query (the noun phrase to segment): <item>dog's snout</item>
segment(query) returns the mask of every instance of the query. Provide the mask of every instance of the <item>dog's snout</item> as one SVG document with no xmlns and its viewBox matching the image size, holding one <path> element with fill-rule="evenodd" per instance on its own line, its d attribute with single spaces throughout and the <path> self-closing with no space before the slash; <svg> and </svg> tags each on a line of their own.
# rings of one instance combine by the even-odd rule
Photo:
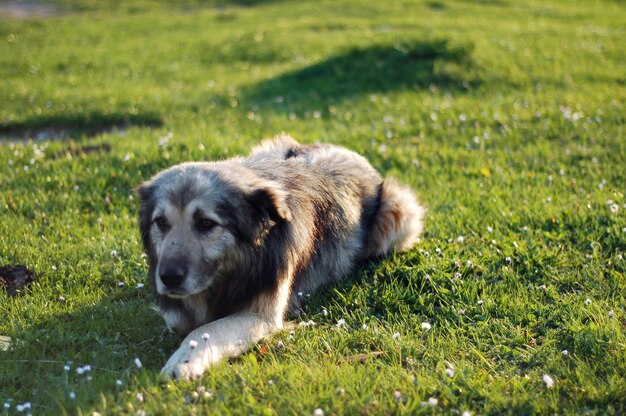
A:
<svg viewBox="0 0 626 416">
<path fill-rule="evenodd" d="M 164 268 L 160 273 L 160 278 L 164 285 L 170 288 L 178 286 L 182 283 L 186 275 L 186 271 L 184 267 L 177 265 L 169 265 Z"/>
</svg>

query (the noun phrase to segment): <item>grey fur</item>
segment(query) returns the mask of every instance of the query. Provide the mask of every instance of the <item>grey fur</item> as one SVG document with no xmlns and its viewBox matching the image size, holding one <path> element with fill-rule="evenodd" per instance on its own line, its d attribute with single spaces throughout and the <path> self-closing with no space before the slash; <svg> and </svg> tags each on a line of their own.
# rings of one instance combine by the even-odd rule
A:
<svg viewBox="0 0 626 416">
<path fill-rule="evenodd" d="M 411 248 L 421 233 L 424 210 L 418 203 L 411 189 L 391 179 L 384 180 L 362 156 L 343 148 L 329 145 L 301 145 L 288 136 L 282 136 L 255 147 L 248 158 L 236 158 L 215 162 L 196 162 L 180 164 L 161 172 L 138 188 L 141 198 L 140 227 L 144 244 L 149 257 L 150 271 L 157 306 L 173 329 L 185 334 L 214 320 L 241 313 L 254 313 L 271 323 L 269 333 L 280 328 L 287 308 L 299 308 L 297 292 L 313 293 L 319 288 L 346 275 L 367 258 L 384 255 L 391 250 L 406 250 Z M 283 286 L 290 294 L 289 301 L 281 298 Z M 163 281 L 177 282 L 182 281 L 169 287 Z"/>
</svg>

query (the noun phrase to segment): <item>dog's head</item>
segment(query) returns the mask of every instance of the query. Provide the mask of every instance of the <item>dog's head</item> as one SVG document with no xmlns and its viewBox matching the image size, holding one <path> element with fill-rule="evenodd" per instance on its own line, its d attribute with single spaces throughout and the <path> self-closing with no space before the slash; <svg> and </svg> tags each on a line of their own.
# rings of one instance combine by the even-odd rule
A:
<svg viewBox="0 0 626 416">
<path fill-rule="evenodd" d="M 275 182 L 261 178 L 239 164 L 226 162 L 211 163 L 188 163 L 175 166 L 160 173 L 137 188 L 141 201 L 139 224 L 143 243 L 149 259 L 151 276 L 157 294 L 173 298 L 183 298 L 196 294 L 223 283 L 259 245 L 273 226 L 289 220 L 291 215 L 287 205 L 286 195 Z"/>
</svg>

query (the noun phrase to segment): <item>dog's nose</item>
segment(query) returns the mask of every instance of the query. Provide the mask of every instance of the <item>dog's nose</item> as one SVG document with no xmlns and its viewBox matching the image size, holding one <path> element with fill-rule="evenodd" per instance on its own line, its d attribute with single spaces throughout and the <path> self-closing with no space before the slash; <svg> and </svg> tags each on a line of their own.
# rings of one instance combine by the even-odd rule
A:
<svg viewBox="0 0 626 416">
<path fill-rule="evenodd" d="M 180 266 L 168 266 L 163 269 L 160 274 L 160 278 L 164 285 L 171 288 L 175 287 L 181 284 L 185 278 L 186 272 L 184 268 Z"/>
</svg>

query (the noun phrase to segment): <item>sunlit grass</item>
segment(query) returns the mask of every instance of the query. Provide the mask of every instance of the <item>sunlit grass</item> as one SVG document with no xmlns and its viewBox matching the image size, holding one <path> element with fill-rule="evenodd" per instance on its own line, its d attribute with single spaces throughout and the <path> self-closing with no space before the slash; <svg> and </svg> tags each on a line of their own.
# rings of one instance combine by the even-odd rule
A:
<svg viewBox="0 0 626 416">
<path fill-rule="evenodd" d="M 0 296 L 0 335 L 12 338 L 12 349 L 0 352 L 0 414 L 26 413 L 273 414 L 401 414 L 498 414 L 569 413 L 622 414 L 626 409 L 626 206 L 625 77 L 623 63 L 626 13 L 619 1 L 520 1 L 265 1 L 235 2 L 60 2 L 50 18 L 0 21 L 0 264 L 25 264 L 37 274 L 35 281 L 20 297 Z M 382 173 L 412 184 L 428 209 L 425 235 L 414 251 L 367 264 L 344 281 L 310 297 L 304 315 L 293 319 L 295 327 L 261 343 L 243 356 L 215 367 L 198 382 L 167 382 L 157 374 L 179 342 L 150 307 L 151 297 L 137 228 L 135 186 L 164 167 L 181 161 L 217 159 L 245 153 L 260 139 L 283 131 L 303 142 L 334 142 L 362 153 Z"/>
</svg>

